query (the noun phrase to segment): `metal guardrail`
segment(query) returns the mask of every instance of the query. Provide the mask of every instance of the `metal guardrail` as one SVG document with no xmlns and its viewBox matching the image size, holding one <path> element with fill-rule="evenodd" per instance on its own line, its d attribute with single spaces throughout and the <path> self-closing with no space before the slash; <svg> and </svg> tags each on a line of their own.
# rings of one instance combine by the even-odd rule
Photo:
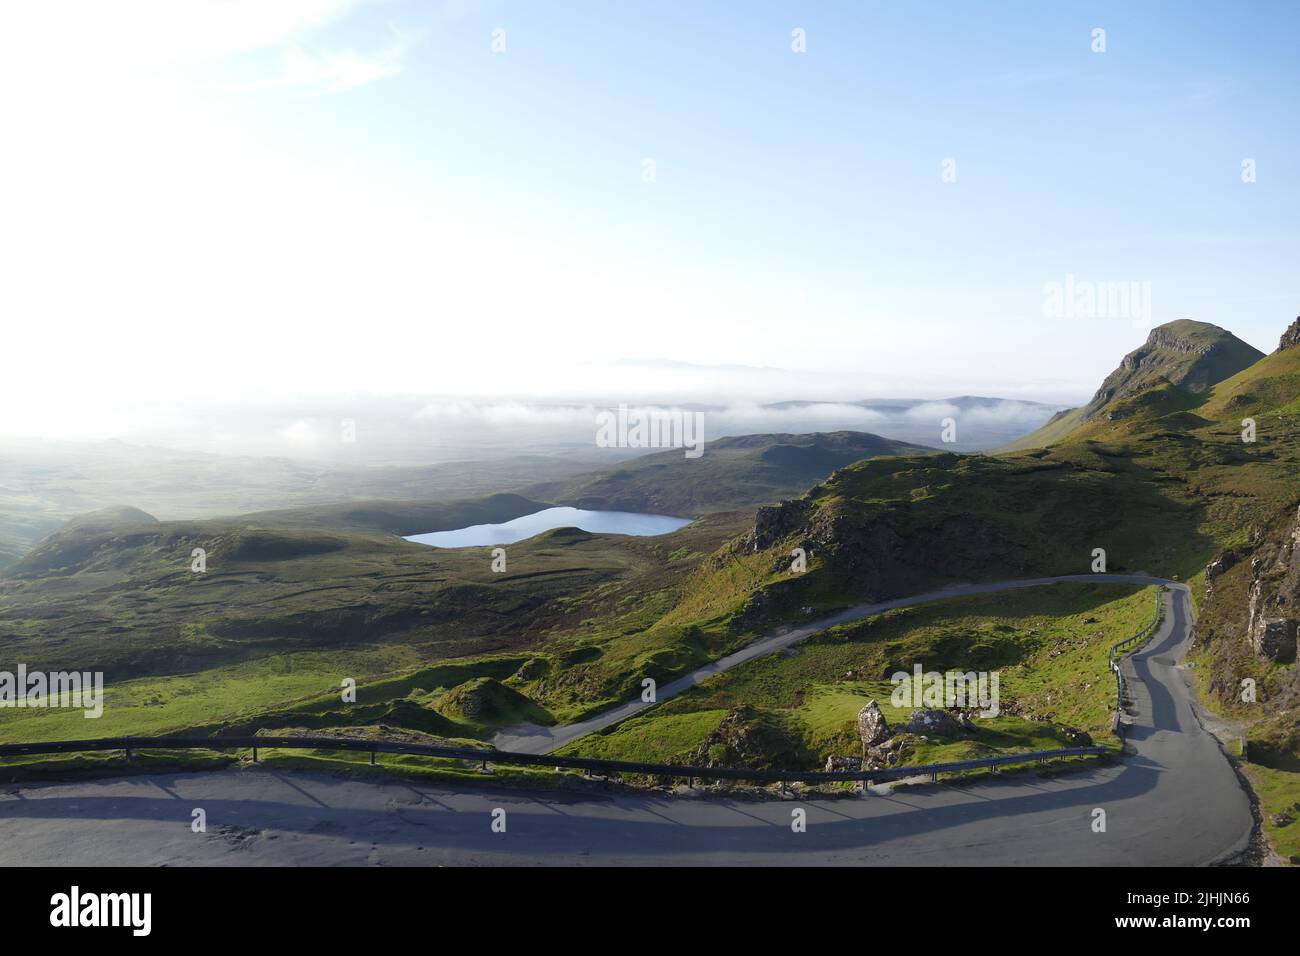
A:
<svg viewBox="0 0 1300 956">
<path fill-rule="evenodd" d="M 1116 678 L 1116 710 L 1113 727 L 1114 732 L 1123 742 L 1125 738 L 1125 725 L 1122 718 L 1125 698 L 1127 693 L 1127 684 L 1120 665 L 1120 658 L 1126 654 L 1129 648 L 1147 640 L 1158 628 L 1163 618 L 1163 605 L 1161 597 L 1165 588 L 1162 584 L 1156 593 L 1156 606 L 1152 619 L 1139 632 L 1112 645 L 1108 653 L 1108 664 Z"/>
<path fill-rule="evenodd" d="M 695 779 L 734 780 L 770 783 L 814 783 L 892 780 L 925 775 L 937 780 L 938 774 L 988 768 L 995 773 L 998 767 L 1012 764 L 1044 763 L 1061 758 L 1102 755 L 1109 751 L 1101 746 L 1076 747 L 988 757 L 962 761 L 854 772 L 798 771 L 763 771 L 740 768 L 696 767 L 509 752 L 484 748 L 448 747 L 335 737 L 302 737 L 253 736 L 249 737 L 126 737 L 85 740 L 0 745 L 0 757 L 115 750 L 124 750 L 129 760 L 132 750 L 161 749 L 202 749 L 207 750 L 252 749 L 256 761 L 259 749 L 301 749 L 370 752 L 372 766 L 378 753 L 413 755 L 457 759 L 480 763 L 486 769 L 488 764 L 549 767 L 613 774 L 638 774 L 687 779 L 692 786 Z"/>
</svg>

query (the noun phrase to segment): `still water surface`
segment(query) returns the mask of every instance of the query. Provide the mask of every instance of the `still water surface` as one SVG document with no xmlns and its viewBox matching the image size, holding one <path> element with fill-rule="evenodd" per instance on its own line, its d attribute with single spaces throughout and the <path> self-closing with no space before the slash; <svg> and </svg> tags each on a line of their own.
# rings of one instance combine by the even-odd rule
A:
<svg viewBox="0 0 1300 956">
<path fill-rule="evenodd" d="M 689 524 L 691 520 L 671 516 L 625 512 L 584 510 L 571 507 L 554 507 L 498 524 L 482 524 L 458 529 L 405 536 L 407 540 L 436 547 L 447 548 L 508 544 L 528 538 L 548 530 L 561 527 L 576 527 L 589 532 L 649 536 L 665 534 Z"/>
</svg>

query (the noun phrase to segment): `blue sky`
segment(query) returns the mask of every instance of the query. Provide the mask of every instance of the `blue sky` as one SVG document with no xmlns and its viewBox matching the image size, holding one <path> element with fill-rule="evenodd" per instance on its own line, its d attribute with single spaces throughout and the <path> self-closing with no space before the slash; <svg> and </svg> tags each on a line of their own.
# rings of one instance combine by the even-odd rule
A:
<svg viewBox="0 0 1300 956">
<path fill-rule="evenodd" d="M 49 354 L 74 330 L 91 357 L 74 377 L 103 396 L 145 387 L 103 370 L 163 362 L 192 369 L 198 387 L 245 395 L 331 390 L 544 394 L 619 387 L 598 369 L 626 357 L 791 368 L 836 396 L 985 394 L 1079 400 L 1158 322 L 1190 317 L 1224 325 L 1266 352 L 1300 309 L 1300 123 L 1299 6 L 1291 3 L 784 3 L 414 2 L 290 0 L 277 4 L 173 0 L 102 14 L 83 7 L 75 28 L 49 21 L 52 4 L 9 15 L 4 102 L 26 148 L 4 178 L 17 210 L 3 238 L 29 282 L 5 293 L 20 345 Z M 1044 285 L 1071 277 L 1084 282 L 1150 283 L 1149 316 L 1045 316 Z M 806 30 L 806 53 L 791 51 L 793 29 Z M 1105 29 L 1105 52 L 1093 52 L 1093 29 Z M 1241 181 L 1248 158 L 1258 179 Z"/>
</svg>

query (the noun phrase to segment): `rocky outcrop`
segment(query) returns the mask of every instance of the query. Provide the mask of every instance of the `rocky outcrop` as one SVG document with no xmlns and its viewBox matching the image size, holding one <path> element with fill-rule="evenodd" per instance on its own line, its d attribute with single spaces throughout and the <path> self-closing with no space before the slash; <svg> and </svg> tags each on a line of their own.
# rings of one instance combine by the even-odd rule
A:
<svg viewBox="0 0 1300 956">
<path fill-rule="evenodd" d="M 841 756 L 828 756 L 824 768 L 824 772 L 857 772 L 861 770 L 862 766 L 862 758 L 858 757 L 842 757 Z"/>
<path fill-rule="evenodd" d="M 1220 344 L 1216 342 L 1197 341 L 1176 331 L 1171 324 L 1154 328 L 1150 334 L 1145 347 L 1129 354 L 1123 361 L 1124 367 L 1136 368 L 1141 364 L 1141 360 L 1152 352 L 1161 349 L 1174 352 L 1201 356 L 1211 354 Z"/>
<path fill-rule="evenodd" d="M 1205 575 L 1205 589 L 1207 599 L 1213 596 L 1214 584 L 1221 575 L 1232 568 L 1240 558 L 1236 551 L 1228 550 L 1219 555 L 1207 565 Z"/>
<path fill-rule="evenodd" d="M 909 754 L 914 752 L 918 738 L 911 733 L 901 732 L 866 750 L 863 759 L 863 769 L 874 770 L 899 766 Z"/>
<path fill-rule="evenodd" d="M 859 713 L 857 720 L 859 733 L 863 748 L 863 753 L 860 763 L 863 769 L 879 769 L 898 765 L 905 750 L 905 745 L 912 738 L 906 734 L 892 735 L 887 722 L 876 700 L 872 699 Z"/>
<path fill-rule="evenodd" d="M 1297 318 L 1286 331 L 1282 334 L 1277 351 L 1280 352 L 1295 347 L 1300 346 L 1300 317 Z"/>
<path fill-rule="evenodd" d="M 1297 644 L 1300 639 L 1300 508 L 1282 514 L 1266 525 L 1250 527 L 1245 546 L 1223 552 L 1205 567 L 1205 598 L 1201 617 L 1196 626 L 1197 640 L 1207 644 L 1220 643 L 1220 672 L 1209 680 L 1212 694 L 1234 693 L 1239 676 L 1227 663 L 1231 654 L 1222 640 L 1248 645 L 1250 653 L 1259 661 L 1286 664 L 1297 660 Z"/>
<path fill-rule="evenodd" d="M 1248 592 L 1247 635 L 1255 655 L 1260 659 L 1280 663 L 1290 663 L 1296 660 L 1298 626 L 1300 622 L 1300 508 L 1282 540 L 1274 548 L 1262 546 L 1251 561 L 1252 580 Z"/>
<path fill-rule="evenodd" d="M 913 712 L 906 727 L 907 731 L 917 735 L 947 737 L 959 735 L 967 729 L 963 722 L 946 710 L 932 709 L 918 709 Z"/>
<path fill-rule="evenodd" d="M 873 699 L 859 711 L 857 722 L 860 738 L 863 746 L 864 754 L 874 746 L 886 740 L 890 735 L 890 730 L 887 722 L 876 700 Z"/>
<path fill-rule="evenodd" d="M 756 514 L 754 527 L 745 540 L 745 549 L 752 551 L 764 550 L 800 531 L 805 525 L 815 510 L 815 504 L 810 499 L 795 499 L 782 502 L 778 505 L 760 507 Z"/>
<path fill-rule="evenodd" d="M 1258 657 L 1280 663 L 1292 663 L 1296 658 L 1297 622 L 1286 618 L 1271 618 L 1261 615 L 1252 622 L 1250 634 L 1252 648 Z"/>
<path fill-rule="evenodd" d="M 1206 597 L 1201 603 L 1194 632 L 1207 692 L 1224 714 L 1245 722 L 1250 762 L 1279 769 L 1300 772 L 1300 510 L 1297 500 L 1268 520 L 1246 527 L 1243 542 L 1235 546 L 1236 561 L 1210 562 L 1216 573 L 1207 576 Z"/>
<path fill-rule="evenodd" d="M 1082 408 L 1081 418 L 1087 421 L 1105 412 L 1112 403 L 1136 394 L 1163 380 L 1194 394 L 1202 393 L 1218 382 L 1247 367 L 1264 355 L 1225 330 L 1209 324 L 1179 319 L 1153 329 L 1144 344 L 1124 357 L 1119 367 L 1106 378 L 1091 400 Z"/>
<path fill-rule="evenodd" d="M 749 705 L 742 705 L 729 712 L 716 729 L 704 742 L 688 754 L 685 762 L 690 765 L 714 767 L 743 767 L 751 769 L 776 769 L 800 765 L 806 757 L 770 716 Z"/>
</svg>

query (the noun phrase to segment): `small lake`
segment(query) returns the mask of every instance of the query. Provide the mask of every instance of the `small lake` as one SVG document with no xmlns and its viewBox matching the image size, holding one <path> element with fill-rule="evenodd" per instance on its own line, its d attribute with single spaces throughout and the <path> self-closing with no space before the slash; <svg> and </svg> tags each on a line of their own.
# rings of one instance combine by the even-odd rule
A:
<svg viewBox="0 0 1300 956">
<path fill-rule="evenodd" d="M 498 524 L 484 524 L 458 529 L 405 536 L 405 540 L 442 548 L 450 548 L 510 544 L 555 528 L 576 527 L 588 532 L 648 536 L 665 534 L 690 524 L 691 520 L 671 516 L 625 512 L 584 510 L 571 507 L 554 507 Z"/>
</svg>

